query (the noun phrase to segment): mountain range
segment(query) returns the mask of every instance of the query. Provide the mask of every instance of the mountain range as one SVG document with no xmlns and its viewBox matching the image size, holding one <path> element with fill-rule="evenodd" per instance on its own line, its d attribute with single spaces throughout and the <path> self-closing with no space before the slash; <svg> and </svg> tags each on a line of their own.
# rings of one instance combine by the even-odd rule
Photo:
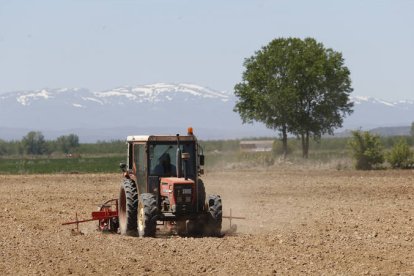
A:
<svg viewBox="0 0 414 276">
<path fill-rule="evenodd" d="M 83 88 L 66 88 L 11 92 L 0 94 L 0 139 L 8 140 L 19 139 L 30 130 L 41 130 L 48 139 L 53 139 L 61 135 L 72 133 L 79 135 L 81 142 L 93 142 L 97 140 L 125 139 L 126 135 L 137 134 L 166 134 L 185 133 L 187 127 L 192 126 L 200 139 L 224 139 L 248 137 L 272 136 L 276 134 L 259 123 L 243 125 L 239 115 L 233 111 L 236 99 L 232 93 L 224 92 L 194 84 L 184 83 L 173 84 L 169 83 L 157 83 L 148 85 L 132 86 L 125 86 L 103 91 L 93 91 Z M 353 114 L 345 119 L 342 131 L 346 129 L 369 129 L 387 126 L 409 126 L 414 119 L 414 101 L 405 100 L 390 102 L 368 97 L 355 96 L 350 98 L 355 104 Z"/>
</svg>

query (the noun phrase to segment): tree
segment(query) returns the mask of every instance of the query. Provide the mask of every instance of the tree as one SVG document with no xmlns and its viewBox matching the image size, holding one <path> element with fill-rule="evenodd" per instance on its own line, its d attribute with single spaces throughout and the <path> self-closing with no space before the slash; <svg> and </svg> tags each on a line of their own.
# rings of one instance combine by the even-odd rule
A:
<svg viewBox="0 0 414 276">
<path fill-rule="evenodd" d="M 0 139 L 0 156 L 7 154 L 7 146 L 6 142 Z"/>
<path fill-rule="evenodd" d="M 383 147 L 380 140 L 379 136 L 375 135 L 371 135 L 369 132 L 353 131 L 352 133 L 353 137 L 350 141 L 349 144 L 352 150 L 353 157 L 356 160 L 355 167 L 358 170 L 371 170 L 376 166 L 384 162 Z"/>
<path fill-rule="evenodd" d="M 244 65 L 246 69 L 243 73 L 241 82 L 235 85 L 235 94 L 238 99 L 234 111 L 239 113 L 244 123 L 251 123 L 255 121 L 262 122 L 269 128 L 280 131 L 282 138 L 284 153 L 285 157 L 288 149 L 287 144 L 288 132 L 301 137 L 303 157 L 308 158 L 309 142 L 309 137 L 319 138 L 326 133 L 333 134 L 334 129 L 342 126 L 343 117 L 351 113 L 353 104 L 349 100 L 349 95 L 352 91 L 350 76 L 350 72 L 345 65 L 341 54 L 330 49 L 326 49 L 322 44 L 311 38 L 307 38 L 303 40 L 296 38 L 280 38 L 274 40 L 250 57 L 245 60 Z"/>
<path fill-rule="evenodd" d="M 412 167 L 414 163 L 413 153 L 407 143 L 405 139 L 400 139 L 393 147 L 387 156 L 387 160 L 390 164 L 392 168 L 399 168 L 406 169 Z"/>
<path fill-rule="evenodd" d="M 43 154 L 47 152 L 46 142 L 45 142 L 43 134 L 40 132 L 30 131 L 27 135 L 23 137 L 22 142 L 23 149 L 26 154 L 39 155 Z"/>
<path fill-rule="evenodd" d="M 410 132 L 411 136 L 414 137 L 414 122 L 412 122 Z"/>
<path fill-rule="evenodd" d="M 69 134 L 71 135 L 63 135 L 57 138 L 56 143 L 58 148 L 63 152 L 67 154 L 69 153 L 78 147 L 79 147 L 79 138 L 78 136 L 74 134 Z"/>
</svg>

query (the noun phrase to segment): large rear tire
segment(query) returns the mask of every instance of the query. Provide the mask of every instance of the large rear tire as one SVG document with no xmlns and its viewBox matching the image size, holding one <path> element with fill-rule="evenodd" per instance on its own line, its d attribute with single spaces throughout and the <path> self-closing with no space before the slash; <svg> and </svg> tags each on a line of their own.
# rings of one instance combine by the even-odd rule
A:
<svg viewBox="0 0 414 276">
<path fill-rule="evenodd" d="M 122 235 L 131 236 L 138 236 L 137 227 L 137 214 L 138 200 L 137 189 L 134 181 L 130 179 L 125 179 L 121 184 L 118 203 L 119 221 L 119 225 L 120 231 Z"/>
<path fill-rule="evenodd" d="M 222 203 L 221 199 L 219 195 L 209 195 L 208 200 L 209 213 L 209 217 L 206 228 L 206 234 L 210 236 L 219 236 L 221 235 L 222 223 Z"/>
<path fill-rule="evenodd" d="M 144 193 L 139 196 L 138 207 L 138 228 L 139 236 L 144 237 L 155 237 L 156 229 L 156 224 L 157 222 L 156 217 L 158 213 L 157 201 L 155 195 L 148 193 Z"/>
</svg>

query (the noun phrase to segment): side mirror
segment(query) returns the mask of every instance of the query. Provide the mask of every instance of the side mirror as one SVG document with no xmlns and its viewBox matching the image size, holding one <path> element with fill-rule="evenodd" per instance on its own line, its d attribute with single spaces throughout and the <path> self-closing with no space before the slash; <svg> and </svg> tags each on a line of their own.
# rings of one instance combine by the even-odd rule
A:
<svg viewBox="0 0 414 276">
<path fill-rule="evenodd" d="M 127 165 L 124 163 L 120 163 L 120 165 L 119 165 L 122 172 L 126 172 L 127 170 Z"/>
<path fill-rule="evenodd" d="M 204 158 L 205 160 L 204 156 L 205 155 L 199 155 L 200 165 L 203 166 L 204 166 L 205 161 Z"/>
<path fill-rule="evenodd" d="M 180 178 L 182 174 L 182 162 L 181 151 L 179 147 L 177 147 L 176 158 L 176 171 L 177 169 L 176 174 L 179 179 Z"/>
</svg>

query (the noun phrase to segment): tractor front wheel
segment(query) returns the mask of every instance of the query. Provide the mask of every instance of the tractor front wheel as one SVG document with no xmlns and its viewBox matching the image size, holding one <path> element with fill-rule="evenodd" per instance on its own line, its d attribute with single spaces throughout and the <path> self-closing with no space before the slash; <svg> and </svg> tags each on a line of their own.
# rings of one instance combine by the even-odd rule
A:
<svg viewBox="0 0 414 276">
<path fill-rule="evenodd" d="M 148 193 L 144 193 L 139 196 L 138 207 L 138 228 L 139 236 L 144 237 L 155 237 L 156 229 L 156 224 L 157 222 L 156 217 L 158 213 L 158 209 L 157 205 L 156 196 L 152 194 Z"/>
<path fill-rule="evenodd" d="M 137 214 L 138 200 L 137 189 L 134 181 L 130 179 L 125 179 L 121 184 L 118 203 L 119 221 L 119 225 L 120 231 L 122 235 L 133 236 L 137 236 Z"/>
</svg>

